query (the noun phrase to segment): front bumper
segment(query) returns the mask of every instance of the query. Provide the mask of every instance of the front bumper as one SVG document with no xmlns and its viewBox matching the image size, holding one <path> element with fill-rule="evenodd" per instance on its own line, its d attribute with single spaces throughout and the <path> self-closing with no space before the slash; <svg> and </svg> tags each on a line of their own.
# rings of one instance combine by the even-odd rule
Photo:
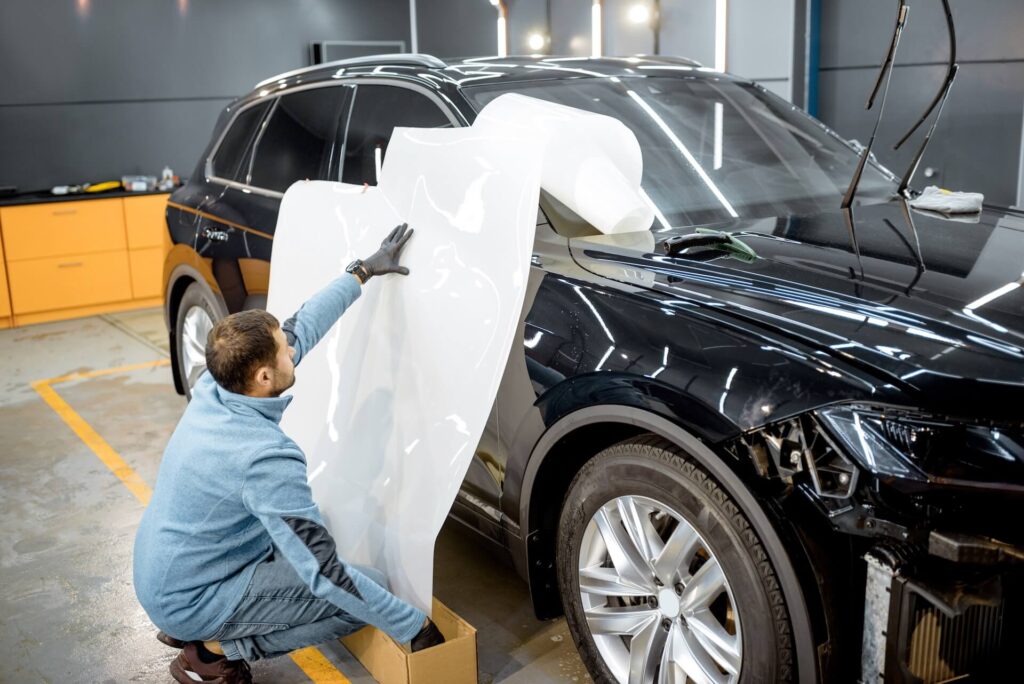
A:
<svg viewBox="0 0 1024 684">
<path fill-rule="evenodd" d="M 1012 651 L 1021 632 L 1022 592 L 1024 585 L 1024 566 L 1017 558 L 1023 550 L 981 538 L 956 541 L 956 537 L 933 532 L 927 551 L 878 544 L 865 555 L 866 579 L 861 681 L 865 684 L 889 683 L 928 684 L 950 681 L 1009 681 L 1015 655 Z"/>
</svg>

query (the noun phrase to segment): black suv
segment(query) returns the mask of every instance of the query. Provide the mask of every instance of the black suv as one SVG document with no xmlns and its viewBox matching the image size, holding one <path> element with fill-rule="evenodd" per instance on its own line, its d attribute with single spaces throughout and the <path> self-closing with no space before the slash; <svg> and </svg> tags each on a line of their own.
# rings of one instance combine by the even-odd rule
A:
<svg viewBox="0 0 1024 684">
<path fill-rule="evenodd" d="M 506 550 L 529 585 L 538 617 L 566 615 L 581 656 L 596 680 L 627 682 L 843 680 L 929 681 L 998 672 L 1019 625 L 1024 498 L 1024 214 L 989 207 L 970 223 L 914 212 L 897 192 L 899 180 L 872 160 L 864 169 L 856 202 L 842 211 L 839 203 L 858 163 L 857 150 L 814 119 L 755 84 L 678 59 L 478 58 L 446 63 L 429 56 L 403 55 L 318 65 L 269 79 L 225 109 L 193 178 L 168 202 L 167 221 L 174 244 L 165 268 L 166 309 L 177 389 L 185 394 L 204 367 L 203 345 L 213 321 L 231 312 L 265 305 L 272 240 L 282 192 L 298 178 L 373 184 L 394 126 L 465 126 L 492 98 L 509 91 L 615 116 L 636 132 L 644 158 L 643 187 L 657 217 L 649 232 L 603 236 L 563 205 L 542 194 L 524 315 L 493 411 L 450 516 Z"/>
</svg>

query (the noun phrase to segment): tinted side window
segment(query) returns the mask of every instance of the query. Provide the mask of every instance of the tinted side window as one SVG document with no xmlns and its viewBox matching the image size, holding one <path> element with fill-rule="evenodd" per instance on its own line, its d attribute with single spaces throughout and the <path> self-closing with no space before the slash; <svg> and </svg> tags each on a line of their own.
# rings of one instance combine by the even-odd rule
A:
<svg viewBox="0 0 1024 684">
<path fill-rule="evenodd" d="M 266 102 L 249 108 L 241 112 L 233 121 L 212 158 L 212 175 L 229 180 L 243 181 L 247 166 L 242 162 L 246 157 L 251 142 L 255 136 L 257 127 L 264 115 L 270 103 Z"/>
<path fill-rule="evenodd" d="M 330 86 L 301 91 L 281 97 L 256 145 L 248 182 L 256 187 L 283 192 L 295 181 L 304 179 L 321 180 L 338 180 L 339 150 L 351 88 L 344 86 Z"/>
<path fill-rule="evenodd" d="M 349 122 L 342 179 L 344 183 L 376 185 L 377 179 L 376 169 L 378 149 L 381 163 L 394 127 L 451 127 L 450 120 L 435 102 L 422 93 L 404 87 L 381 85 L 358 85 L 356 99 Z"/>
</svg>

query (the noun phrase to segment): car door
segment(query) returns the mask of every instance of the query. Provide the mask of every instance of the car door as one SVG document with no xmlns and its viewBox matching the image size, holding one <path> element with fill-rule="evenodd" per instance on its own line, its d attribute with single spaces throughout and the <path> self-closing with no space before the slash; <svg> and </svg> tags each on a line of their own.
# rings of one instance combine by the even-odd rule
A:
<svg viewBox="0 0 1024 684">
<path fill-rule="evenodd" d="M 345 158 L 342 179 L 344 183 L 376 185 L 379 172 L 385 157 L 388 143 L 395 127 L 413 127 L 422 128 L 458 125 L 457 120 L 441 103 L 427 91 L 408 86 L 380 83 L 368 84 L 360 82 L 349 122 L 344 154 Z M 455 515 L 494 538 L 499 538 L 499 506 L 504 467 L 503 453 L 497 439 L 499 428 L 496 411 L 492 411 L 485 432 L 470 464 L 454 509 Z"/>
<path fill-rule="evenodd" d="M 262 105 L 264 113 L 253 131 L 247 152 L 230 171 L 233 175 L 223 183 L 208 212 L 225 220 L 219 227 L 199 231 L 196 250 L 204 257 L 212 259 L 212 267 L 229 311 L 265 307 L 269 276 L 269 260 L 281 197 L 290 185 L 299 180 L 340 180 L 345 130 L 354 90 L 350 85 L 333 84 L 291 90 Z M 216 172 L 218 156 L 215 152 L 212 164 Z M 238 119 L 248 114 L 243 110 Z"/>
</svg>

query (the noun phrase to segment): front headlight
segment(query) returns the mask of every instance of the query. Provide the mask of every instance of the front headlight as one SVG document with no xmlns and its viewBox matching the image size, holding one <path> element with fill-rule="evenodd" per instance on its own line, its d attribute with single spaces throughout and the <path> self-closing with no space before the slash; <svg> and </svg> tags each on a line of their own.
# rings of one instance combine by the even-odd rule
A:
<svg viewBox="0 0 1024 684">
<path fill-rule="evenodd" d="M 838 405 L 817 411 L 817 416 L 852 458 L 872 473 L 914 481 L 929 481 L 967 486 L 1018 487 L 1024 485 L 1024 442 L 1020 430 L 1005 430 L 981 425 L 941 420 L 903 409 L 884 409 L 854 405 Z"/>
</svg>

